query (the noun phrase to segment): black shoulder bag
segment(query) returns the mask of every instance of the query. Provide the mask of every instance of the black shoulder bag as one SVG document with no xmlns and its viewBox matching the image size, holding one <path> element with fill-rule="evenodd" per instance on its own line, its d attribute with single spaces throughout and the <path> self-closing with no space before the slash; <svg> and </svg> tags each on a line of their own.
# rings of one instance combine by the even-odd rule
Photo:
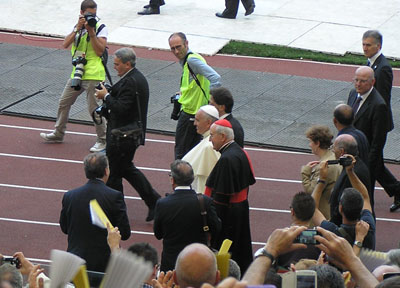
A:
<svg viewBox="0 0 400 288">
<path fill-rule="evenodd" d="M 200 193 L 197 193 L 197 197 L 199 202 L 200 208 L 201 213 L 203 222 L 203 226 L 202 228 L 205 233 L 207 244 L 208 247 L 211 248 L 211 235 L 209 227 L 207 221 L 207 212 L 205 208 L 204 199 L 204 195 Z"/>
</svg>

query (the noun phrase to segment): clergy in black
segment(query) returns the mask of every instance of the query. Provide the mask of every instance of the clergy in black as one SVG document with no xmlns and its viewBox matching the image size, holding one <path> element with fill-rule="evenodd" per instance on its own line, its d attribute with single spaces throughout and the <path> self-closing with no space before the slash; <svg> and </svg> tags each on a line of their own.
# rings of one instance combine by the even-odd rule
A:
<svg viewBox="0 0 400 288">
<path fill-rule="evenodd" d="M 250 161 L 246 153 L 234 140 L 232 126 L 227 119 L 217 120 L 211 127 L 210 132 L 210 138 L 213 144 L 213 148 L 221 153 L 221 157 L 212 171 L 207 181 L 205 194 L 212 197 L 219 217 L 222 223 L 222 228 L 218 238 L 213 243 L 214 249 L 219 249 L 224 239 L 229 239 L 233 241 L 230 251 L 232 254 L 232 259 L 236 261 L 244 274 L 252 260 L 252 251 L 249 218 L 249 213 L 248 194 L 249 186 L 254 184 L 255 180 Z"/>
</svg>

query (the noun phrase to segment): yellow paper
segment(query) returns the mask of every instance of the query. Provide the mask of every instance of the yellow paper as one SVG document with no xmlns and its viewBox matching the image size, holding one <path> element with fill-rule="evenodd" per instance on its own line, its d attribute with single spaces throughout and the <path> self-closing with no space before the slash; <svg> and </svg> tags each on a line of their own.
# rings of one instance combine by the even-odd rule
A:
<svg viewBox="0 0 400 288">
<path fill-rule="evenodd" d="M 85 265 L 82 265 L 73 279 L 73 282 L 76 288 L 90 288 L 87 272 L 86 267 Z"/>
<path fill-rule="evenodd" d="M 94 199 L 90 201 L 90 211 L 92 222 L 93 224 L 106 229 L 107 227 L 107 223 L 109 224 L 110 228 L 114 228 L 102 209 L 96 199 Z"/>
</svg>

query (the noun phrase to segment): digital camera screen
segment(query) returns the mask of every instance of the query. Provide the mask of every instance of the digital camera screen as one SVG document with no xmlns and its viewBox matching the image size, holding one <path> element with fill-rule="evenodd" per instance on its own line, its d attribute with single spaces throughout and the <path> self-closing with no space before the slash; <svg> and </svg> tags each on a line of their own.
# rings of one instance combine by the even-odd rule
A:
<svg viewBox="0 0 400 288">
<path fill-rule="evenodd" d="M 315 276 L 313 275 L 297 275 L 297 288 L 314 288 L 315 286 Z"/>
</svg>

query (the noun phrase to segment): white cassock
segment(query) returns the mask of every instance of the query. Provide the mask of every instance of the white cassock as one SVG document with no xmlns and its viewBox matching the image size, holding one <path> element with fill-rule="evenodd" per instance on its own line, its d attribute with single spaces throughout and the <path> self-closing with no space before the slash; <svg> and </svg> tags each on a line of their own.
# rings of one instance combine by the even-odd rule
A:
<svg viewBox="0 0 400 288">
<path fill-rule="evenodd" d="M 202 141 L 189 151 L 189 152 L 181 159 L 190 163 L 193 169 L 194 173 L 194 180 L 192 186 L 195 191 L 199 193 L 204 193 L 206 181 L 209 175 L 220 157 L 220 153 L 214 150 L 212 144 L 209 139 L 210 135 L 210 131 L 209 130 L 202 135 L 203 137 Z"/>
</svg>

